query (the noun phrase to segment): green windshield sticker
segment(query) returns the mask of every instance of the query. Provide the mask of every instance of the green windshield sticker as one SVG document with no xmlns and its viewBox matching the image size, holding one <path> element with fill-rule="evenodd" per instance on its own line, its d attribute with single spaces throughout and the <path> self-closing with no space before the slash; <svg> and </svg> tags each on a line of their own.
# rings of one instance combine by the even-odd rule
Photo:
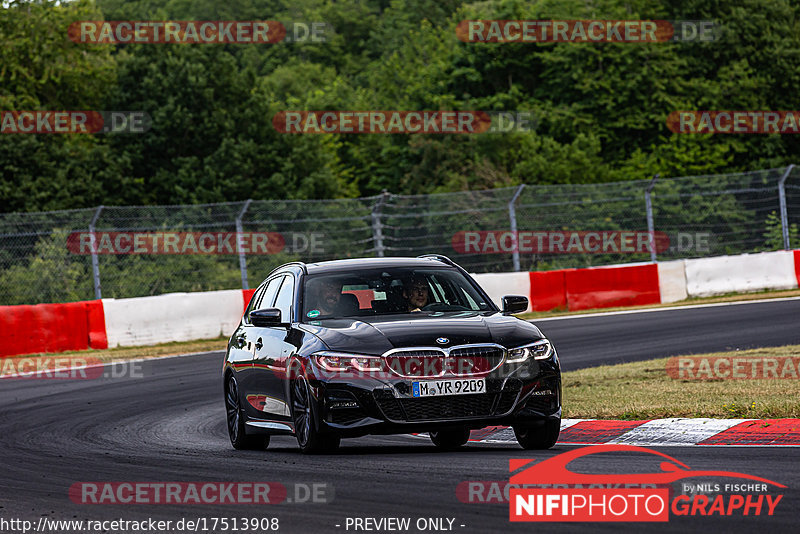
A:
<svg viewBox="0 0 800 534">
<path fill-rule="evenodd" d="M 316 310 L 311 310 L 308 312 L 307 313 L 307 317 L 311 318 L 315 318 L 319 316 L 320 316 L 321 312 L 320 311 L 315 309 Z"/>
</svg>

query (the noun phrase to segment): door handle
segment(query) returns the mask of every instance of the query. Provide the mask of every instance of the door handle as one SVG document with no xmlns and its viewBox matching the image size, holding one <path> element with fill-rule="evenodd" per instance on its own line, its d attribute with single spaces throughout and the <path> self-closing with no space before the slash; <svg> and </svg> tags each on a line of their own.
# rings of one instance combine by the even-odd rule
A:
<svg viewBox="0 0 800 534">
<path fill-rule="evenodd" d="M 256 350 L 260 350 L 263 346 L 262 339 L 260 338 L 256 341 L 255 346 Z"/>
<path fill-rule="evenodd" d="M 236 337 L 236 341 L 238 345 L 239 349 L 240 348 L 244 346 L 246 341 L 246 337 L 244 335 L 240 335 Z"/>
</svg>

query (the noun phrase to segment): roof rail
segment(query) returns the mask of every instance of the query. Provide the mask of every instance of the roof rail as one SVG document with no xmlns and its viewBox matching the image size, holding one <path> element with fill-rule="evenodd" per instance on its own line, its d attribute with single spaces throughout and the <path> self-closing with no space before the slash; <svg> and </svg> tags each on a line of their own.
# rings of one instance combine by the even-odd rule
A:
<svg viewBox="0 0 800 534">
<path fill-rule="evenodd" d="M 439 254 L 425 254 L 416 257 L 419 258 L 425 258 L 436 259 L 445 263 L 452 266 L 458 266 L 455 262 L 446 256 Z"/>
<path fill-rule="evenodd" d="M 285 264 L 279 266 L 272 270 L 267 276 L 268 277 L 280 269 L 285 268 L 292 265 L 298 265 L 302 270 L 304 274 L 308 274 L 306 263 L 298 261 L 293 262 L 289 262 Z"/>
</svg>

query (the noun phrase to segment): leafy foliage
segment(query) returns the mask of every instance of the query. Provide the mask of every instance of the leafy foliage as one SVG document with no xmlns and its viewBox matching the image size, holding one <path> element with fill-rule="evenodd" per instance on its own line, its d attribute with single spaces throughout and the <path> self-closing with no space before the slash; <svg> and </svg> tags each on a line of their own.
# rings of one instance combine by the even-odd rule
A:
<svg viewBox="0 0 800 534">
<path fill-rule="evenodd" d="M 793 93 L 800 80 L 799 5 L 788 1 L 752 0 L 736 4 L 693 0 L 670 1 L 490 0 L 484 2 L 401 0 L 200 1 L 105 0 L 64 2 L 13 0 L 4 7 L 0 19 L 0 109 L 106 109 L 147 111 L 154 127 L 144 135 L 1 136 L 0 145 L 0 210 L 7 212 L 117 204 L 164 204 L 276 198 L 341 198 L 374 195 L 385 189 L 403 195 L 527 184 L 600 182 L 738 171 L 787 165 L 798 149 L 794 136 L 673 135 L 665 126 L 666 115 L 680 109 L 794 109 Z M 290 135 L 277 133 L 270 122 L 276 111 L 295 109 L 466 109 L 531 111 L 536 117 L 536 131 L 476 136 L 395 135 Z M 577 19 L 582 18 L 623 19 L 712 20 L 725 24 L 719 40 L 711 42 L 632 44 L 485 44 L 460 42 L 454 31 L 459 21 L 471 19 Z M 66 38 L 66 27 L 74 20 L 238 20 L 323 21 L 330 25 L 326 42 L 287 42 L 272 45 L 76 44 Z"/>
<path fill-rule="evenodd" d="M 0 213 L 107 206 L 196 204 L 246 200 L 347 199 L 377 195 L 384 190 L 403 195 L 510 188 L 524 183 L 557 196 L 587 225 L 610 229 L 642 226 L 641 213 L 628 213 L 594 188 L 584 195 L 574 185 L 708 174 L 704 190 L 685 190 L 666 182 L 655 189 L 658 228 L 678 232 L 689 226 L 724 236 L 729 241 L 714 244 L 718 252 L 781 248 L 780 226 L 769 213 L 774 188 L 763 181 L 742 182 L 740 189 L 716 196 L 714 174 L 778 168 L 797 161 L 798 135 L 677 135 L 665 127 L 668 114 L 681 110 L 796 110 L 795 89 L 800 83 L 800 4 L 787 0 L 744 0 L 738 3 L 697 0 L 487 0 L 476 3 L 459 0 L 165 0 L 7 0 L 0 3 L 0 110 L 145 110 L 153 124 L 145 134 L 87 135 L 0 135 Z M 278 133 L 271 120 L 279 110 L 473 110 L 530 112 L 535 118 L 533 131 L 479 135 L 298 135 Z M 502 44 L 461 42 L 454 31 L 460 21 L 475 19 L 713 20 L 723 28 L 718 41 L 641 44 L 586 43 Z M 327 23 L 326 41 L 252 45 L 222 44 L 76 44 L 67 38 L 67 27 L 79 20 L 270 20 Z M 12 267 L 0 273 L 0 295 L 48 282 L 37 299 L 67 301 L 89 293 L 87 263 L 58 256 L 63 236 L 57 232 L 18 252 L 0 251 L 1 262 Z M 235 286 L 239 277 L 236 262 L 159 258 L 186 276 L 162 288 L 150 258 L 100 261 L 108 279 L 128 280 L 153 292 Z M 520 229 L 565 228 L 563 207 L 550 212 L 520 207 Z M 452 221 L 420 219 L 412 237 L 422 243 L 452 232 Z M 475 212 L 465 196 L 464 218 L 488 229 L 499 227 L 493 216 Z M 735 209 L 753 195 L 760 211 Z M 254 259 L 264 270 L 284 257 Z M 127 296 L 126 289 L 108 284 L 108 296 Z M 561 258 L 544 258 L 538 267 L 558 266 Z M 787 181 L 787 193 L 796 196 L 796 176 Z M 287 208 L 286 220 L 304 216 Z M 365 230 L 353 227 L 349 239 Z M 560 194 L 551 184 L 567 185 Z M 581 261 L 605 262 L 598 256 Z"/>
</svg>

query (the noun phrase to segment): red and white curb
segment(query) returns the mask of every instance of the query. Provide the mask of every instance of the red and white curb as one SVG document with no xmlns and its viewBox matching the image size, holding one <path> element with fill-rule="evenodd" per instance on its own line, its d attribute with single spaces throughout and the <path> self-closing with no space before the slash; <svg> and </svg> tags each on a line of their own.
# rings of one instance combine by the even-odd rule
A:
<svg viewBox="0 0 800 534">
<path fill-rule="evenodd" d="M 623 444 L 643 446 L 711 446 L 715 445 L 736 446 L 800 446 L 800 419 L 721 419 L 699 418 L 671 418 L 636 421 L 577 419 L 563 419 L 558 443 L 586 445 L 601 444 Z M 512 428 L 507 427 L 490 427 L 472 432 L 470 442 L 486 443 L 517 444 Z"/>
</svg>

